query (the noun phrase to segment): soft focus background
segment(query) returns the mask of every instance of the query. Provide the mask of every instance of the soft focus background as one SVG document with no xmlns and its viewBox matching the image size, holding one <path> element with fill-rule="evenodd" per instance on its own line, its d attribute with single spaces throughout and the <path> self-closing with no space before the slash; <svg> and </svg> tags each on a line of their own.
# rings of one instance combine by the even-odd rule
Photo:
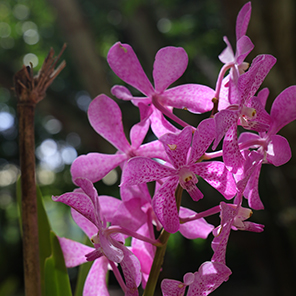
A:
<svg viewBox="0 0 296 296">
<path fill-rule="evenodd" d="M 160 48 L 168 45 L 184 47 L 189 56 L 188 68 L 178 83 L 201 83 L 214 87 L 221 64 L 217 57 L 225 47 L 222 37 L 226 35 L 235 47 L 235 21 L 237 13 L 246 1 L 230 0 L 109 0 L 1 0 L 0 5 L 0 295 L 23 295 L 22 253 L 16 202 L 16 181 L 19 173 L 16 101 L 13 91 L 13 74 L 23 66 L 32 63 L 36 74 L 51 47 L 58 53 L 65 41 L 67 48 L 62 58 L 66 60 L 67 66 L 58 77 L 48 91 L 46 99 L 38 104 L 36 112 L 36 146 L 37 178 L 52 225 L 58 235 L 82 241 L 84 237 L 71 220 L 67 207 L 51 201 L 51 196 L 74 190 L 69 171 L 70 165 L 77 155 L 93 152 L 114 153 L 115 149 L 92 130 L 88 122 L 86 112 L 91 99 L 102 92 L 110 96 L 110 88 L 115 84 L 123 84 L 110 69 L 106 61 L 107 50 L 117 41 L 130 44 L 137 54 L 147 75 L 151 78 L 154 56 Z M 251 220 L 266 225 L 263 234 L 239 232 L 232 232 L 228 246 L 227 263 L 233 273 L 228 281 L 211 295 L 251 295 L 288 296 L 296 295 L 295 281 L 296 275 L 296 202 L 294 185 L 296 181 L 296 123 L 294 122 L 281 130 L 281 134 L 289 140 L 294 157 L 289 163 L 279 168 L 268 165 L 263 166 L 259 189 L 266 211 L 255 212 Z M 295 40 L 295 0 L 257 0 L 252 3 L 253 9 L 248 34 L 256 47 L 246 60 L 250 62 L 257 54 L 266 53 L 274 55 L 279 60 L 264 83 L 271 90 L 267 108 L 269 110 L 273 100 L 283 89 L 296 83 Z M 212 258 L 210 244 L 212 237 L 205 241 L 200 240 L 188 241 L 176 233 L 171 237 L 161 276 L 181 280 L 185 272 L 195 272 L 201 263 Z M 199 212 L 220 202 L 221 196 L 201 180 L 201 189 L 205 194 L 205 198 L 197 204 L 184 194 L 184 203 Z M 100 194 L 118 196 L 119 171 L 114 171 L 106 178 L 96 184 Z M 139 118 L 137 110 L 131 103 L 116 100 L 122 110 L 126 132 Z M 196 127 L 201 118 L 184 111 L 175 112 Z M 78 269 L 70 269 L 69 273 L 74 287 Z M 218 226 L 219 217 L 212 217 L 208 221 Z M 114 285 L 114 295 L 123 295 Z M 110 284 L 116 285 L 111 275 Z"/>
</svg>

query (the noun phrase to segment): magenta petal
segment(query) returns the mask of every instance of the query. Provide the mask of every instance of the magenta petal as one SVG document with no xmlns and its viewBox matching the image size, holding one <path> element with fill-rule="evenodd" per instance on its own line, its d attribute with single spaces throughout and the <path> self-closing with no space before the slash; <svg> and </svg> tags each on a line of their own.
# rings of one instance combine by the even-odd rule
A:
<svg viewBox="0 0 296 296">
<path fill-rule="evenodd" d="M 213 229 L 212 225 L 207 223 L 205 219 L 201 218 L 202 219 L 199 219 L 181 224 L 180 223 L 180 228 L 179 230 L 182 235 L 187 238 L 190 239 L 202 238 L 205 239 Z M 180 218 L 184 218 L 195 215 L 197 213 L 187 208 L 180 207 L 180 209 L 179 214 Z"/>
<path fill-rule="evenodd" d="M 149 158 L 157 158 L 161 159 L 165 161 L 168 161 L 169 159 L 164 149 L 163 145 L 160 141 L 156 140 L 140 146 L 137 151 L 137 154 L 140 156 L 148 157 Z"/>
<path fill-rule="evenodd" d="M 135 157 L 130 159 L 124 168 L 122 175 L 122 180 L 121 185 L 136 185 L 162 179 L 171 175 L 175 175 L 176 173 L 174 169 L 165 166 L 151 159 L 144 157 Z"/>
<path fill-rule="evenodd" d="M 95 225 L 82 215 L 78 212 L 72 208 L 71 207 L 71 211 L 72 217 L 75 222 L 85 233 L 88 237 L 90 240 L 92 237 L 92 236 L 98 233 L 98 229 Z"/>
<path fill-rule="evenodd" d="M 133 149 L 137 149 L 142 143 L 147 133 L 150 126 L 150 121 L 148 120 L 143 120 L 138 123 L 134 125 L 133 126 L 130 131 L 130 138 L 132 146 Z"/>
<path fill-rule="evenodd" d="M 187 296 L 204 296 L 208 295 L 215 290 L 225 281 L 227 281 L 232 272 L 226 265 L 221 263 L 215 262 L 204 262 L 200 267 L 198 271 L 194 273 L 195 277 L 194 281 L 189 287 L 188 291 Z"/>
<path fill-rule="evenodd" d="M 107 96 L 102 94 L 98 96 L 90 103 L 88 111 L 88 116 L 90 123 L 96 132 L 103 137 L 119 150 L 125 152 L 129 151 L 130 145 L 128 142 L 124 133 L 122 121 L 122 114 L 120 109 L 116 102 Z"/>
<path fill-rule="evenodd" d="M 66 267 L 69 268 L 77 266 L 86 262 L 87 262 L 85 255 L 93 251 L 95 249 L 75 241 L 70 240 L 70 239 L 58 237 L 61 248 L 64 256 Z"/>
<path fill-rule="evenodd" d="M 225 136 L 223 143 L 223 159 L 226 166 L 232 173 L 241 173 L 244 162 L 244 159 L 239 149 L 238 143 L 237 140 L 237 127 L 235 123 L 234 125 L 230 127 Z"/>
<path fill-rule="evenodd" d="M 164 279 L 163 281 L 162 279 L 161 285 L 162 295 L 165 296 L 183 296 L 185 292 L 186 286 L 186 285 L 179 281 L 175 280 L 168 279 Z"/>
<path fill-rule="evenodd" d="M 155 90 L 160 93 L 166 89 L 182 75 L 186 69 L 188 62 L 188 57 L 186 52 L 183 48 L 179 47 L 173 47 L 169 46 L 161 49 L 156 53 L 155 60 L 153 70 L 153 76 L 154 80 Z"/>
<path fill-rule="evenodd" d="M 266 157 L 267 161 L 271 163 L 276 166 L 280 166 L 288 162 L 292 156 L 290 146 L 286 138 L 283 137 L 279 135 L 274 135 L 270 137 L 270 140 L 267 147 Z"/>
<path fill-rule="evenodd" d="M 211 143 L 214 139 L 215 135 L 215 121 L 213 118 L 209 118 L 202 121 L 201 121 L 193 135 L 192 146 L 188 163 L 196 162 L 206 151 Z"/>
<path fill-rule="evenodd" d="M 247 30 L 251 15 L 251 2 L 247 2 L 241 9 L 238 14 L 236 22 L 236 40 L 240 39 L 243 35 L 245 35 Z"/>
<path fill-rule="evenodd" d="M 208 162 L 204 162 L 192 164 L 190 168 L 194 173 L 199 175 L 213 187 L 219 191 L 226 199 L 231 199 L 236 193 L 236 185 L 233 177 L 231 173 L 227 169 L 224 164 L 224 163 L 216 161 L 210 161 Z"/>
<path fill-rule="evenodd" d="M 117 247 L 121 249 L 123 253 L 124 257 L 120 264 L 121 267 L 123 272 L 127 288 L 131 290 L 130 293 L 125 295 L 138 295 L 137 287 L 140 285 L 141 281 L 141 265 L 137 257 L 126 247 L 118 242 L 116 243 Z"/>
<path fill-rule="evenodd" d="M 236 127 L 238 116 L 238 111 L 226 110 L 222 110 L 216 114 L 214 118 L 215 120 L 216 129 L 216 133 L 215 140 L 213 146 L 213 150 L 215 150 L 219 143 L 222 139 L 225 134 L 234 123 Z"/>
<path fill-rule="evenodd" d="M 108 261 L 106 257 L 102 256 L 94 261 L 94 262 L 90 269 L 85 282 L 83 290 L 83 296 L 109 296 L 108 288 L 107 287 L 106 276 L 108 268 Z"/>
<path fill-rule="evenodd" d="M 272 129 L 269 133 L 275 134 L 283 127 L 292 121 L 296 119 L 296 87 L 295 85 L 287 88 L 279 94 L 275 100 L 274 101 L 272 105 L 270 114 L 273 121 L 272 128 Z"/>
<path fill-rule="evenodd" d="M 253 50 L 254 46 L 254 45 L 250 39 L 250 38 L 246 36 L 242 36 L 237 42 L 236 62 L 238 65 L 242 64 L 249 53 Z"/>
<path fill-rule="evenodd" d="M 131 93 L 126 87 L 120 85 L 116 85 L 112 87 L 111 90 L 112 95 L 113 95 L 119 99 L 126 100 L 130 100 L 134 99 L 134 98 Z"/>
<path fill-rule="evenodd" d="M 116 211 L 112 220 L 112 224 L 115 225 L 119 225 L 131 231 L 137 231 L 139 227 L 140 227 L 145 223 L 147 219 L 145 213 L 141 210 L 142 200 L 139 198 L 133 198 L 128 201 L 124 202 L 121 203 Z"/>
<path fill-rule="evenodd" d="M 221 53 L 218 57 L 221 62 L 225 64 L 231 63 L 235 62 L 235 59 L 233 50 L 231 45 L 227 37 L 225 36 L 224 35 L 223 39 L 227 46 Z"/>
<path fill-rule="evenodd" d="M 72 179 L 75 184 L 75 178 L 86 178 L 93 182 L 96 182 L 100 180 L 105 176 L 113 169 L 120 165 L 124 161 L 128 158 L 126 154 L 114 154 L 110 155 L 108 154 L 94 153 L 90 153 L 86 155 L 82 155 L 75 159 L 71 166 L 71 171 Z"/>
<path fill-rule="evenodd" d="M 114 197 L 102 195 L 100 197 L 99 195 L 100 211 L 101 215 L 107 223 L 108 222 L 112 222 L 113 217 L 115 212 L 118 208 L 122 202 L 120 199 Z"/>
<path fill-rule="evenodd" d="M 164 117 L 162 113 L 153 106 L 152 106 L 154 110 L 150 117 L 151 123 L 151 128 L 153 132 L 158 138 L 167 133 L 175 133 L 180 131 L 173 125 Z"/>
<path fill-rule="evenodd" d="M 215 94 L 214 90 L 209 87 L 203 85 L 195 84 L 186 84 L 178 86 L 165 90 L 163 95 L 162 100 L 165 105 L 180 109 L 184 109 L 188 110 L 193 113 L 198 113 L 196 114 L 207 112 L 211 110 L 213 106 L 212 100 Z"/>
<path fill-rule="evenodd" d="M 187 156 L 191 144 L 192 138 L 192 129 L 190 126 L 186 126 L 180 133 L 176 134 L 169 133 L 164 135 L 160 138 L 159 139 L 163 144 L 164 148 L 172 163 L 175 168 L 177 169 L 182 166 L 186 164 Z"/>
<path fill-rule="evenodd" d="M 110 49 L 107 56 L 107 60 L 111 68 L 117 76 L 127 83 L 131 85 L 140 91 L 147 96 L 151 95 L 154 91 L 154 90 L 151 84 L 143 70 L 137 57 L 131 46 L 127 44 L 121 44 L 120 42 L 116 42 Z"/>
<path fill-rule="evenodd" d="M 152 202 L 152 206 L 157 217 L 167 232 L 174 233 L 178 231 L 180 226 L 179 217 L 176 204 L 175 196 L 175 192 L 178 182 L 178 177 L 172 177 L 167 179 L 165 183 L 160 187 L 154 196 Z"/>
<path fill-rule="evenodd" d="M 89 196 L 81 192 L 69 192 L 71 193 L 66 193 L 60 196 L 52 197 L 53 201 L 61 202 L 73 208 L 89 220 L 95 225 L 96 225 L 96 221 L 95 210 L 94 205 Z"/>
<path fill-rule="evenodd" d="M 111 261 L 116 262 L 114 263 L 119 263 L 123 260 L 124 256 L 123 251 L 117 245 L 116 241 L 113 239 L 104 235 L 104 233 L 100 232 L 98 233 L 100 245 L 103 251 L 105 256 Z"/>
</svg>

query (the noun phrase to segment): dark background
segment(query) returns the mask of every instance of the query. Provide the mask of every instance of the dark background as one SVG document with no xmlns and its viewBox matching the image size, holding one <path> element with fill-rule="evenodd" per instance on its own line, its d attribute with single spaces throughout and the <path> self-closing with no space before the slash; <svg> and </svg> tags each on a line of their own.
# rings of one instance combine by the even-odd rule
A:
<svg viewBox="0 0 296 296">
<path fill-rule="evenodd" d="M 110 1 L 94 0 L 18 0 L 2 0 L 0 6 L 0 295 L 23 295 L 23 281 L 21 240 L 19 232 L 15 187 L 19 170 L 17 132 L 16 101 L 13 91 L 13 76 L 23 65 L 32 61 L 36 74 L 51 46 L 58 53 L 65 41 L 68 47 L 63 55 L 67 65 L 48 91 L 46 99 L 38 104 L 36 112 L 36 146 L 37 178 L 52 225 L 57 234 L 81 241 L 84 237 L 71 220 L 68 208 L 51 201 L 51 197 L 74 189 L 68 169 L 75 156 L 93 151 L 114 154 L 115 149 L 92 130 L 87 119 L 86 109 L 92 98 L 101 93 L 109 94 L 113 84 L 124 84 L 110 69 L 106 61 L 107 50 L 117 41 L 130 44 L 137 54 L 145 71 L 150 79 L 155 54 L 162 46 L 183 46 L 189 55 L 189 64 L 185 73 L 176 83 L 200 83 L 214 87 L 221 64 L 217 57 L 225 47 L 222 37 L 226 34 L 235 48 L 235 21 L 237 13 L 246 1 L 230 0 L 151 0 L 147 1 L 135 0 Z M 265 231 L 261 234 L 241 232 L 231 232 L 227 255 L 227 264 L 233 272 L 228 282 L 223 284 L 213 295 L 295 295 L 296 206 L 295 202 L 296 160 L 294 156 L 290 162 L 279 168 L 268 165 L 263 166 L 259 183 L 259 191 L 266 210 L 253 213 L 251 220 L 265 225 Z M 247 34 L 255 44 L 255 48 L 247 58 L 248 63 L 258 54 L 266 53 L 274 55 L 278 60 L 262 86 L 269 86 L 270 94 L 267 104 L 268 111 L 276 96 L 287 87 L 296 83 L 295 42 L 295 0 L 257 0 L 252 2 L 252 16 Z M 186 272 L 195 272 L 202 262 L 210 259 L 212 255 L 210 244 L 212 237 L 205 241 L 200 240 L 188 241 L 176 233 L 170 241 L 161 277 L 181 279 Z M 192 202 L 188 196 L 183 196 L 184 204 L 198 211 L 218 204 L 222 197 L 202 181 L 200 187 L 206 197 L 198 204 Z M 116 100 L 121 107 L 127 135 L 130 127 L 139 120 L 138 111 L 131 103 Z M 293 156 L 296 149 L 295 132 L 296 123 L 292 122 L 279 132 L 289 140 Z M 97 185 L 100 194 L 118 195 L 118 180 L 112 187 L 101 181 Z M 202 118 L 182 111 L 175 112 L 191 124 L 196 125 Z M 77 269 L 69 270 L 74 286 Z M 208 221 L 218 226 L 219 217 L 212 217 Z"/>
</svg>

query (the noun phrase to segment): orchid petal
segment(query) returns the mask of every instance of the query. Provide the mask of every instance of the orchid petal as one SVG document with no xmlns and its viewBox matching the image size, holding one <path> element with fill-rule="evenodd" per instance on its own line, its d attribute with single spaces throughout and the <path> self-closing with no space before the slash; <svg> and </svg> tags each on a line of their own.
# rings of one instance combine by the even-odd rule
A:
<svg viewBox="0 0 296 296">
<path fill-rule="evenodd" d="M 186 286 L 186 285 L 179 281 L 175 280 L 168 279 L 164 279 L 163 281 L 162 279 L 161 285 L 162 295 L 165 296 L 183 296 L 185 292 Z"/>
<path fill-rule="evenodd" d="M 150 126 L 150 121 L 148 120 L 143 120 L 138 123 L 134 125 L 133 126 L 130 131 L 130 139 L 132 144 L 132 148 L 134 149 L 138 149 L 144 140 Z"/>
<path fill-rule="evenodd" d="M 187 296 L 206 296 L 218 288 L 223 282 L 228 280 L 228 279 L 231 274 L 231 270 L 224 264 L 216 262 L 204 262 L 199 269 L 195 274 L 195 279 L 193 283 L 189 287 L 188 291 Z"/>
<path fill-rule="evenodd" d="M 186 52 L 183 48 L 179 47 L 174 47 L 168 46 L 170 47 L 165 47 L 159 50 L 156 55 L 153 70 L 153 79 L 154 77 L 155 90 L 160 93 L 164 91 L 170 85 L 178 79 L 185 72 L 188 62 L 188 57 Z"/>
<path fill-rule="evenodd" d="M 175 192 L 178 182 L 178 177 L 169 177 L 162 185 L 158 190 L 154 196 L 152 202 L 152 206 L 157 217 L 167 232 L 174 233 L 178 231 L 180 226 L 179 217 L 176 204 L 175 196 Z"/>
<path fill-rule="evenodd" d="M 192 221 L 181 224 L 179 230 L 182 235 L 188 239 L 192 239 L 201 238 L 206 239 L 209 234 L 213 229 L 212 225 L 207 223 L 205 219 L 201 218 L 202 219 L 197 219 Z M 196 212 L 186 208 L 180 207 L 180 209 L 179 214 L 180 218 L 184 218 L 192 216 L 196 214 Z"/>
<path fill-rule="evenodd" d="M 244 35 L 245 35 L 247 30 L 251 15 L 251 2 L 247 2 L 241 9 L 238 14 L 236 22 L 236 40 L 238 40 Z"/>
<path fill-rule="evenodd" d="M 141 145 L 137 151 L 137 155 L 146 157 L 151 158 L 157 158 L 161 159 L 165 161 L 168 161 L 169 159 L 164 149 L 164 147 L 162 143 L 160 141 L 156 140 L 157 141 L 153 141 L 146 144 Z"/>
<path fill-rule="evenodd" d="M 144 157 L 135 157 L 130 159 L 124 169 L 122 175 L 122 180 L 121 185 L 136 185 L 162 179 L 163 178 L 176 174 L 175 170 L 171 168 L 165 166 L 151 159 Z"/>
<path fill-rule="evenodd" d="M 122 202 L 120 199 L 113 197 L 104 195 L 100 195 L 99 197 L 100 211 L 101 215 L 105 221 L 106 222 L 112 222 L 113 217 L 115 212 L 118 208 Z"/>
<path fill-rule="evenodd" d="M 87 262 L 85 255 L 93 251 L 95 249 L 75 241 L 70 240 L 70 239 L 58 237 L 59 242 L 64 256 L 66 267 L 69 268 L 74 267 Z"/>
<path fill-rule="evenodd" d="M 120 165 L 122 163 L 128 158 L 126 154 L 118 154 L 120 153 L 110 155 L 108 154 L 94 153 L 90 153 L 86 155 L 81 155 L 75 159 L 71 166 L 71 173 L 73 182 L 75 183 L 75 179 L 81 177 L 86 178 L 93 182 L 96 182 L 100 180 L 105 176 L 113 169 Z"/>
<path fill-rule="evenodd" d="M 276 166 L 280 166 L 286 163 L 290 160 L 291 156 L 291 151 L 289 143 L 286 138 L 283 137 L 279 135 L 272 135 L 269 142 L 267 147 L 266 158 L 269 163 L 271 163 Z"/>
<path fill-rule="evenodd" d="M 222 139 L 225 134 L 229 129 L 229 128 L 235 124 L 236 127 L 236 125 L 238 117 L 238 111 L 226 110 L 222 110 L 215 115 L 214 120 L 215 118 L 216 133 L 215 140 L 213 146 L 213 150 L 215 150 L 219 143 Z"/>
<path fill-rule="evenodd" d="M 230 129 L 226 132 L 222 147 L 223 149 L 223 159 L 226 166 L 228 170 L 235 174 L 241 172 L 244 163 L 244 159 L 239 149 L 238 143 L 237 140 L 237 128 L 236 123 L 229 128 Z"/>
<path fill-rule="evenodd" d="M 124 256 L 123 252 L 117 245 L 116 240 L 111 238 L 112 237 L 105 236 L 105 234 L 101 232 L 99 232 L 98 235 L 101 248 L 103 251 L 105 256 L 111 261 L 116 262 L 114 263 L 119 263 L 123 260 Z"/>
<path fill-rule="evenodd" d="M 198 113 L 196 114 L 207 112 L 211 110 L 213 106 L 212 99 L 214 98 L 215 94 L 214 90 L 207 86 L 196 84 L 186 84 L 178 86 L 165 90 L 161 99 L 164 105 L 171 106 L 175 108 L 188 110 L 193 113 Z"/>
<path fill-rule="evenodd" d="M 254 46 L 254 45 L 250 39 L 249 37 L 244 35 L 239 39 L 237 41 L 237 47 L 236 58 L 236 62 L 238 65 L 242 64 L 249 53 L 253 50 Z"/>
<path fill-rule="evenodd" d="M 75 222 L 84 232 L 88 237 L 90 240 L 92 237 L 92 236 L 97 234 L 98 232 L 98 227 L 96 226 L 90 221 L 78 212 L 72 208 L 71 207 L 71 211 L 72 217 Z"/>
<path fill-rule="evenodd" d="M 116 85 L 111 88 L 111 94 L 115 96 L 116 98 L 128 101 L 133 100 L 134 98 L 130 91 L 124 86 L 118 85 Z"/>
<path fill-rule="evenodd" d="M 193 136 L 192 145 L 189 158 L 187 163 L 192 163 L 198 161 L 200 157 L 204 154 L 214 139 L 215 135 L 215 121 L 213 118 L 209 118 L 200 122 Z"/>
<path fill-rule="evenodd" d="M 221 62 L 225 64 L 232 63 L 234 63 L 235 59 L 233 50 L 231 45 L 227 37 L 225 36 L 224 35 L 223 39 L 227 46 L 218 57 Z"/>
<path fill-rule="evenodd" d="M 192 128 L 189 126 L 183 129 L 180 133 L 176 134 L 169 133 L 164 135 L 160 138 L 159 139 L 163 144 L 164 148 L 172 163 L 175 168 L 177 169 L 182 166 L 186 164 L 187 156 L 191 144 L 192 138 Z"/>
<path fill-rule="evenodd" d="M 90 269 L 86 279 L 85 282 L 83 290 L 83 296 L 109 296 L 108 288 L 107 287 L 106 277 L 108 268 L 108 260 L 103 256 L 94 261 L 94 262 Z"/>
<path fill-rule="evenodd" d="M 147 96 L 151 95 L 154 91 L 154 90 L 151 84 L 143 70 L 137 57 L 131 46 L 127 44 L 121 44 L 120 42 L 116 42 L 110 49 L 107 56 L 107 60 L 111 68 L 118 77 L 127 83 L 131 85 L 140 91 Z"/>
<path fill-rule="evenodd" d="M 103 137 L 119 150 L 125 152 L 129 151 L 130 145 L 128 142 L 124 133 L 122 121 L 122 114 L 120 109 L 116 102 L 107 96 L 102 94 L 98 96 L 90 103 L 88 111 L 88 116 L 90 123 L 96 132 Z"/>
<path fill-rule="evenodd" d="M 275 100 L 272 105 L 270 114 L 273 121 L 272 127 L 270 131 L 269 130 L 269 134 L 275 134 L 283 127 L 292 121 L 296 119 L 296 107 L 295 109 L 296 103 L 295 105 L 296 99 L 296 87 L 295 85 L 287 88 L 279 94 Z"/>
<path fill-rule="evenodd" d="M 231 173 L 225 167 L 224 163 L 216 161 L 205 162 L 197 163 L 190 165 L 190 170 L 201 177 L 213 187 L 217 190 L 227 199 L 231 199 L 236 193 L 236 185 L 233 177 Z"/>
<path fill-rule="evenodd" d="M 90 198 L 85 194 L 81 192 L 77 192 L 73 191 L 75 192 L 66 193 L 60 196 L 53 196 L 52 199 L 57 202 L 61 202 L 73 208 L 81 214 L 87 219 L 91 221 L 95 226 L 96 224 L 96 220 L 94 208 L 94 205 Z"/>
<path fill-rule="evenodd" d="M 151 128 L 153 132 L 158 138 L 167 133 L 172 133 L 181 132 L 165 118 L 162 113 L 153 106 L 154 110 L 150 117 L 151 123 Z"/>
</svg>

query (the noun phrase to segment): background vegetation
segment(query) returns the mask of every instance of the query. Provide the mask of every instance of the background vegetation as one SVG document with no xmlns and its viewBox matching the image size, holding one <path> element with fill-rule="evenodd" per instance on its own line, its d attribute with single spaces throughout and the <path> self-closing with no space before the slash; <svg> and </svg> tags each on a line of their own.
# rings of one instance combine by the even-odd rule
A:
<svg viewBox="0 0 296 296">
<path fill-rule="evenodd" d="M 109 0 L 1 0 L 0 5 L 0 267 L 0 295 L 23 295 L 22 255 L 15 190 L 19 169 L 18 156 L 16 100 L 13 91 L 13 75 L 24 65 L 33 64 L 36 74 L 51 46 L 58 53 L 63 44 L 67 42 L 67 48 L 63 56 L 68 65 L 49 89 L 46 99 L 38 104 L 36 115 L 36 147 L 37 177 L 51 222 L 58 235 L 83 240 L 82 235 L 72 222 L 67 208 L 51 201 L 51 196 L 74 190 L 68 168 L 77 155 L 95 151 L 114 154 L 115 149 L 93 131 L 88 122 L 86 112 L 91 99 L 102 92 L 109 95 L 112 85 L 122 83 L 109 68 L 105 58 L 109 49 L 117 41 L 130 44 L 137 54 L 147 75 L 151 78 L 154 56 L 158 49 L 168 45 L 184 47 L 189 56 L 189 67 L 178 83 L 201 83 L 214 87 L 221 64 L 217 57 L 225 47 L 222 38 L 226 34 L 235 45 L 235 19 L 239 10 L 246 1 L 240 0 Z M 294 158 L 287 164 L 279 168 L 264 165 L 260 179 L 260 193 L 266 210 L 254 213 L 252 221 L 267 225 L 263 234 L 237 232 L 231 234 L 226 263 L 234 271 L 229 281 L 221 286 L 213 295 L 276 295 L 287 296 L 296 294 L 294 283 L 296 276 L 296 197 L 295 193 L 296 169 L 296 152 L 295 121 L 283 129 L 280 133 L 289 140 Z M 248 58 L 249 63 L 259 53 L 273 54 L 279 60 L 264 83 L 270 90 L 268 110 L 276 96 L 289 85 L 296 84 L 295 41 L 295 0 L 257 0 L 252 3 L 253 9 L 248 34 L 256 47 Z M 181 280 L 184 273 L 190 271 L 194 272 L 202 262 L 211 258 L 210 241 L 187 241 L 176 233 L 170 243 L 162 276 Z M 220 201 L 220 196 L 204 183 L 205 199 L 197 205 L 184 197 L 185 203 L 199 211 Z M 129 103 L 116 100 L 123 112 L 123 118 L 127 131 L 139 119 L 137 110 Z M 99 193 L 118 196 L 118 180 L 114 171 L 115 178 L 98 182 Z M 195 126 L 201 118 L 181 111 L 177 114 Z M 74 286 L 77 270 L 72 269 L 70 275 Z M 218 217 L 213 217 L 209 222 L 218 223 Z"/>
</svg>

